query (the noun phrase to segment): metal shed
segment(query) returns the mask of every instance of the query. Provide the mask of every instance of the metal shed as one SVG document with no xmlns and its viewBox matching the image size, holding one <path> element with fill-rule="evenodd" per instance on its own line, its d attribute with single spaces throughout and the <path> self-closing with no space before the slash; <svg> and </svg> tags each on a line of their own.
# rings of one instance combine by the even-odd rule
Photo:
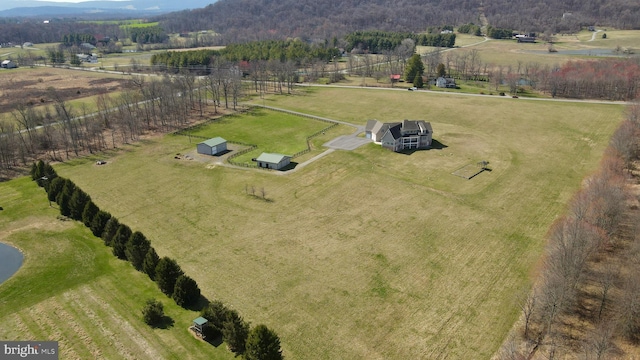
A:
<svg viewBox="0 0 640 360">
<path fill-rule="evenodd" d="M 258 167 L 279 170 L 285 167 L 290 164 L 291 157 L 290 156 L 274 153 L 263 153 L 256 159 Z"/>
<path fill-rule="evenodd" d="M 221 137 L 217 137 L 202 142 L 197 145 L 197 152 L 201 154 L 211 155 L 215 155 L 219 153 L 227 150 L 227 141 Z"/>
</svg>

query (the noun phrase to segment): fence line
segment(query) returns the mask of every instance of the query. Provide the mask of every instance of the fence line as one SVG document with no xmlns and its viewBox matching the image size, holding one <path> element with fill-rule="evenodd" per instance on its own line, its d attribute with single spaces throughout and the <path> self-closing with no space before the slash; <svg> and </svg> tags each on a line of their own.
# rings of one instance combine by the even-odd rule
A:
<svg viewBox="0 0 640 360">
<path fill-rule="evenodd" d="M 291 158 L 297 158 L 312 151 L 311 146 L 311 140 L 316 137 L 341 124 L 329 119 L 316 116 L 272 107 L 258 105 L 254 105 L 244 109 L 237 111 L 241 113 L 247 112 L 253 108 L 259 107 L 268 109 L 273 111 L 277 111 L 328 123 L 332 124 L 331 125 L 311 135 L 306 137 L 307 148 L 292 155 Z M 258 145 L 226 140 L 228 143 L 248 147 L 231 155 L 227 158 L 227 162 L 232 165 L 236 166 L 252 168 L 260 168 L 255 164 L 248 164 L 234 161 L 233 159 L 252 151 L 258 148 Z M 190 134 L 190 132 L 211 123 L 222 119 L 227 116 L 234 116 L 235 113 L 207 120 L 203 122 L 174 132 L 173 135 L 186 136 L 193 138 L 206 140 L 210 138 L 208 137 Z"/>
</svg>

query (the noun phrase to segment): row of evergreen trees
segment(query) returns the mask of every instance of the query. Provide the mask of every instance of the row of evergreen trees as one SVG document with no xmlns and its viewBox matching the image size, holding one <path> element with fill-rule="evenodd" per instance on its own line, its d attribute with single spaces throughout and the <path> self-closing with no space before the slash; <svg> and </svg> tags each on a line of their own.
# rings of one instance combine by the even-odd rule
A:
<svg viewBox="0 0 640 360">
<path fill-rule="evenodd" d="M 416 45 L 424 46 L 445 47 L 452 48 L 455 44 L 456 35 L 452 33 L 448 34 L 416 34 L 408 32 L 363 31 L 359 31 L 346 35 L 344 38 L 348 45 L 346 50 L 350 51 L 355 48 L 361 48 L 371 53 L 380 53 L 384 51 L 392 51 L 401 44 L 404 39 L 412 39 Z"/>
<path fill-rule="evenodd" d="M 225 60 L 233 62 L 248 61 L 256 61 L 261 60 L 268 61 L 272 60 L 282 62 L 292 61 L 298 64 L 316 59 L 327 61 L 340 56 L 339 49 L 332 47 L 327 47 L 320 45 L 310 45 L 299 40 L 269 40 L 267 41 L 258 41 L 240 44 L 231 44 L 220 50 L 210 50 L 172 51 L 154 54 L 151 58 L 151 65 L 163 65 L 168 67 L 181 68 L 185 68 L 197 66 L 202 66 L 209 67 L 213 61 L 213 57 L 220 56 Z"/>
<path fill-rule="evenodd" d="M 31 171 L 31 176 L 38 184 L 46 190 L 49 201 L 57 203 L 59 207 L 61 215 L 81 222 L 92 231 L 95 236 L 101 237 L 105 244 L 111 247 L 114 255 L 120 259 L 129 261 L 136 270 L 146 273 L 155 282 L 163 293 L 173 298 L 178 305 L 187 308 L 196 304 L 201 297 L 201 293 L 197 283 L 183 272 L 175 260 L 167 257 L 160 258 L 148 239 L 139 231 L 133 231 L 128 225 L 120 223 L 118 219 L 107 212 L 100 210 L 89 195 L 68 179 L 58 176 L 51 165 L 42 161 L 33 164 Z"/>
<path fill-rule="evenodd" d="M 107 212 L 100 210 L 90 197 L 69 179 L 58 176 L 51 165 L 41 160 L 31 166 L 31 178 L 46 190 L 49 201 L 58 203 L 61 215 L 82 222 L 96 237 L 100 237 L 106 245 L 111 247 L 114 255 L 120 259 L 129 261 L 136 270 L 146 273 L 158 286 L 163 293 L 173 298 L 178 305 L 186 308 L 193 307 L 201 299 L 201 292 L 195 280 L 186 275 L 175 260 L 167 257 L 160 258 L 148 239 L 139 231 L 134 231 Z M 279 360 L 283 358 L 278 335 L 264 325 L 258 325 L 251 329 L 249 323 L 243 319 L 237 311 L 229 308 L 216 299 L 208 304 L 200 314 L 209 321 L 206 335 L 214 337 L 221 336 L 228 346 L 230 350 L 248 360 Z"/>
</svg>

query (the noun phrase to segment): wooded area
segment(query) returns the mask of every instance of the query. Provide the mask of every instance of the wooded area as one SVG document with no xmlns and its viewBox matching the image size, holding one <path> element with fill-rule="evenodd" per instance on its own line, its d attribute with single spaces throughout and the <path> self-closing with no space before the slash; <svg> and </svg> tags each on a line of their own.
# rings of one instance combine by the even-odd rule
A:
<svg viewBox="0 0 640 360">
<path fill-rule="evenodd" d="M 638 175 L 636 171 L 640 141 L 640 105 L 636 104 L 630 107 L 627 118 L 613 135 L 598 171 L 586 180 L 583 187 L 570 201 L 567 214 L 556 221 L 549 231 L 546 254 L 532 292 L 524 294 L 520 299 L 522 325 L 517 334 L 513 334 L 502 349 L 502 358 L 509 359 L 531 358 L 534 353 L 541 352 L 549 359 L 581 354 L 587 358 L 603 359 L 613 355 L 624 356 L 623 343 L 638 344 L 640 327 L 640 286 L 637 260 L 640 253 L 638 198 L 636 192 Z"/>
<path fill-rule="evenodd" d="M 13 169 L 23 167 L 34 159 L 48 159 L 54 161 L 62 161 L 83 153 L 94 153 L 138 140 L 143 133 L 154 132 L 164 133 L 180 129 L 191 123 L 193 115 L 204 115 L 208 102 L 214 105 L 214 113 L 220 107 L 235 108 L 242 94 L 241 75 L 237 67 L 217 67 L 210 73 L 204 84 L 197 83 L 194 75 L 188 72 L 175 77 L 166 76 L 158 81 L 150 81 L 143 77 L 132 77 L 132 90 L 125 90 L 119 96 L 100 95 L 95 99 L 96 113 L 90 113 L 85 105 L 77 109 L 73 107 L 59 95 L 55 89 L 51 89 L 49 95 L 54 101 L 54 105 L 39 109 L 21 104 L 11 113 L 12 119 L 0 120 L 0 178 L 9 178 Z"/>
<path fill-rule="evenodd" d="M 219 39 L 223 45 L 236 42 L 297 37 L 306 40 L 321 40 L 343 36 L 354 31 L 376 30 L 402 32 L 423 32 L 428 26 L 460 25 L 478 21 L 478 15 L 483 11 L 491 26 L 526 32 L 576 32 L 582 27 L 593 26 L 609 26 L 625 29 L 640 29 L 640 3 L 632 0 L 609 0 L 604 4 L 598 0 L 562 2 L 551 0 L 533 3 L 521 1 L 502 0 L 485 3 L 478 0 L 424 1 L 407 0 L 396 2 L 386 2 L 379 0 L 363 2 L 353 0 L 337 2 L 297 1 L 284 1 L 272 2 L 261 0 L 221 0 L 202 9 L 188 10 L 161 16 L 157 18 L 165 29 L 170 32 L 194 31 L 212 28 L 223 36 Z"/>
</svg>

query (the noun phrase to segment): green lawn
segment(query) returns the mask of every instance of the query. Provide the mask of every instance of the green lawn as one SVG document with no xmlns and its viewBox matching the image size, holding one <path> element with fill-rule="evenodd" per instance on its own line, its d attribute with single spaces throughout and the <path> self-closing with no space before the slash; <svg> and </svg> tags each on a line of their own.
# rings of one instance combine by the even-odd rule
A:
<svg viewBox="0 0 640 360">
<path fill-rule="evenodd" d="M 108 165 L 96 167 L 91 159 L 82 159 L 55 166 L 61 175 L 71 178 L 93 197 L 97 204 L 148 236 L 161 256 L 172 255 L 198 282 L 206 296 L 218 298 L 241 312 L 252 324 L 265 323 L 279 334 L 287 358 L 346 359 L 491 358 L 519 314 L 513 295 L 529 286 L 545 241 L 544 234 L 588 173 L 595 169 L 611 133 L 622 118 L 622 106 L 531 101 L 510 98 L 457 96 L 422 92 L 311 88 L 301 96 L 280 96 L 267 99 L 271 105 L 359 124 L 373 118 L 385 121 L 420 119 L 431 121 L 439 149 L 403 154 L 390 153 L 371 143 L 354 151 L 337 151 L 293 174 L 208 166 L 198 162 L 173 159 L 173 155 L 194 150 L 186 137 L 171 136 L 130 146 L 108 158 Z M 489 169 L 469 181 L 450 174 L 457 169 L 483 160 L 489 161 Z M 238 129 L 227 134 L 217 131 L 206 136 L 227 136 L 232 141 L 259 142 L 256 134 Z M 267 201 L 245 194 L 245 187 L 265 188 Z M 236 129 L 246 119 L 241 117 L 221 125 Z"/>
<path fill-rule="evenodd" d="M 215 347 L 194 338 L 187 329 L 197 313 L 182 309 L 160 292 L 147 276 L 134 270 L 127 262 L 117 260 L 103 243 L 78 222 L 57 220 L 58 209 L 49 207 L 44 191 L 26 177 L 0 184 L 0 204 L 3 208 L 0 218 L 0 241 L 18 247 L 25 255 L 24 264 L 16 274 L 0 286 L 0 340 L 46 340 L 59 341 L 61 359 L 81 358 L 184 359 L 233 359 L 232 355 L 224 345 Z M 173 319 L 173 325 L 166 329 L 153 329 L 142 322 L 141 311 L 146 299 L 154 297 L 164 303 L 166 315 Z"/>
<path fill-rule="evenodd" d="M 292 155 L 306 149 L 307 145 L 306 138 L 330 126 L 330 123 L 325 122 L 279 112 L 256 108 L 247 114 L 223 117 L 214 121 L 191 132 L 191 134 L 210 138 L 219 136 L 228 140 L 248 144 L 257 145 L 257 149 L 237 158 L 236 162 L 252 163 L 251 158 L 255 158 L 264 152 Z M 327 141 L 338 133 L 334 131 L 322 137 Z"/>
</svg>

